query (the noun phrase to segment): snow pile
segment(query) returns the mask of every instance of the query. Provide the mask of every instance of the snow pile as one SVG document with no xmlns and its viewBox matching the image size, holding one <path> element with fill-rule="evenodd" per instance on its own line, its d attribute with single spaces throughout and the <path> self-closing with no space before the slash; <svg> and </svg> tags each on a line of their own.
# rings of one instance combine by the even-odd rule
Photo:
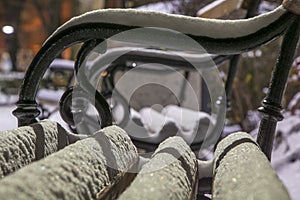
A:
<svg viewBox="0 0 300 200">
<path fill-rule="evenodd" d="M 213 119 L 207 113 L 194 111 L 186 108 L 179 107 L 175 105 L 170 105 L 163 108 L 161 112 L 159 112 L 150 107 L 146 107 L 140 110 L 139 112 L 131 109 L 131 115 L 130 119 L 128 123 L 124 128 L 132 138 L 142 141 L 157 144 L 169 137 L 177 135 L 183 138 L 188 144 L 201 142 L 207 134 L 209 127 L 214 125 Z"/>
<path fill-rule="evenodd" d="M 169 117 L 174 119 L 179 124 L 183 139 L 184 138 L 189 143 L 195 142 L 197 143 L 203 141 L 209 127 L 213 120 L 211 118 L 207 113 L 195 111 L 173 105 L 169 105 L 162 110 L 162 114 Z"/>
<path fill-rule="evenodd" d="M 259 6 L 258 10 L 258 14 L 261 14 L 269 12 L 273 10 L 277 7 L 280 6 L 273 2 L 272 3 L 267 1 L 262 1 Z"/>
<path fill-rule="evenodd" d="M 17 121 L 16 117 L 12 114 L 12 111 L 17 107 L 14 105 L 6 105 L 4 106 L 0 106 L 0 131 L 11 130 L 17 128 Z"/>
<path fill-rule="evenodd" d="M 294 96 L 290 102 L 288 106 L 288 110 L 292 112 L 291 113 L 292 115 L 299 114 L 300 114 L 300 92 L 299 92 L 295 95 Z"/>
<path fill-rule="evenodd" d="M 299 194 L 298 190 L 300 185 L 300 115 L 293 115 L 295 116 L 290 115 L 283 121 L 278 123 L 276 134 L 275 142 L 273 147 L 272 164 L 274 168 L 277 172 L 279 176 L 288 189 L 292 199 L 299 199 Z"/>
<path fill-rule="evenodd" d="M 9 95 L 4 93 L 0 91 L 0 105 L 9 105 L 14 104 L 16 103 L 18 99 L 18 95 Z"/>
<path fill-rule="evenodd" d="M 166 116 L 161 115 L 160 113 L 155 110 L 151 108 L 144 108 L 140 110 L 141 118 L 145 128 L 152 134 L 158 134 L 162 131 L 164 131 L 165 134 L 173 134 L 177 132 L 179 128 L 178 127 L 177 123 L 171 118 Z M 169 127 L 169 128 L 166 127 L 170 126 Z M 175 132 L 174 133 L 170 133 L 173 132 Z"/>
<path fill-rule="evenodd" d="M 158 144 L 162 141 L 171 136 L 175 136 L 178 132 L 179 128 L 176 122 L 172 119 L 164 116 L 155 110 L 151 108 L 143 108 L 138 112 L 131 108 L 131 116 L 127 124 L 124 128 L 129 135 L 136 140 L 150 143 L 154 144 Z"/>
<path fill-rule="evenodd" d="M 154 27 L 174 30 L 183 33 L 198 36 L 204 36 L 214 38 L 228 38 L 242 37 L 256 32 L 277 20 L 287 12 L 282 6 L 280 6 L 272 11 L 250 19 L 232 20 L 226 20 L 206 19 L 202 18 L 171 14 L 166 14 L 161 12 L 132 9 L 102 9 L 89 12 L 76 17 L 74 17 L 61 26 L 50 36 L 46 42 L 49 42 L 54 37 L 63 31 L 75 26 L 88 23 L 105 23 L 128 26 L 149 27 Z M 154 38 L 152 34 L 150 38 Z M 194 28 L 196 27 L 202 27 L 200 28 Z M 128 37 L 125 41 L 127 41 Z"/>
</svg>

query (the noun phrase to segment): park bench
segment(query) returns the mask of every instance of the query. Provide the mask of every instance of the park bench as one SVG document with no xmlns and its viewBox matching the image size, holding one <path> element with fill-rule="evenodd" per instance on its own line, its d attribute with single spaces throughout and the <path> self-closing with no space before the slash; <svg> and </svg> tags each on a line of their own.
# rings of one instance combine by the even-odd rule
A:
<svg viewBox="0 0 300 200">
<path fill-rule="evenodd" d="M 10 131 L 1 132 L 0 165 L 0 198 L 11 199 L 199 199 L 204 198 L 197 190 L 205 188 L 198 185 L 198 180 L 210 176 L 214 173 L 213 194 L 213 199 L 243 199 L 250 196 L 260 199 L 289 199 L 289 195 L 265 156 L 261 151 L 256 142 L 246 133 L 235 133 L 222 140 L 216 150 L 214 162 L 197 160 L 196 155 L 181 137 L 171 137 L 162 142 L 148 160 L 140 156 L 137 149 L 126 132 L 117 126 L 110 126 L 98 131 L 89 137 L 82 135 L 75 135 L 65 130 L 56 123 L 48 120 L 37 123 Z"/>
<path fill-rule="evenodd" d="M 66 199 L 198 199 L 205 198 L 202 193 L 209 192 L 214 199 L 245 199 L 249 197 L 260 199 L 289 199 L 289 195 L 269 163 L 276 123 L 283 118 L 280 112 L 282 98 L 299 38 L 300 25 L 299 21 L 300 9 L 299 0 L 289 0 L 272 12 L 250 19 L 233 21 L 213 20 L 132 10 L 110 9 L 91 12 L 70 20 L 51 35 L 33 60 L 26 73 L 14 114 L 18 119 L 19 129 L 5 132 L 1 135 L 1 165 L 0 196 L 9 199 L 55 199 L 59 198 Z M 150 45 L 156 44 L 160 48 L 181 50 L 182 46 L 188 51 L 200 52 L 195 46 L 185 45 L 185 40 L 166 33 L 167 28 L 187 35 L 202 46 L 208 54 L 231 56 L 256 48 L 278 37 L 283 36 L 280 55 L 272 76 L 269 91 L 260 110 L 263 113 L 257 143 L 247 133 L 235 133 L 220 141 L 216 149 L 213 162 L 200 161 L 182 138 L 175 136 L 162 141 L 153 154 L 148 159 L 139 156 L 137 149 L 126 132 L 117 126 L 112 126 L 112 115 L 106 99 L 86 80 L 85 73 L 79 73 L 83 69 L 81 65 L 90 51 L 105 40 L 117 34 L 143 27 L 156 27 L 161 29 L 147 28 L 128 39 Z M 36 100 L 37 91 L 42 77 L 51 63 L 60 52 L 77 43 L 84 43 L 78 54 L 74 72 L 79 75 L 76 85 L 70 88 L 62 95 L 60 103 L 61 116 L 70 124 L 74 124 L 73 114 L 85 109 L 72 110 L 70 100 L 78 95 L 94 102 L 100 117 L 100 126 L 104 128 L 89 136 L 75 135 L 65 130 L 54 122 L 46 121 L 38 122 L 37 118 L 40 112 Z M 207 177 L 213 177 L 212 187 L 203 192 L 203 186 L 197 181 Z M 145 37 L 150 39 L 144 41 Z"/>
</svg>

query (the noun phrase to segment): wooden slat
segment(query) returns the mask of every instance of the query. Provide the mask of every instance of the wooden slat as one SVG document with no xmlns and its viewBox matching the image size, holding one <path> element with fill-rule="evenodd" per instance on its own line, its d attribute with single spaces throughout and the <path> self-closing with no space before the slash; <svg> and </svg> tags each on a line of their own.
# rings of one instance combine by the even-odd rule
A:
<svg viewBox="0 0 300 200">
<path fill-rule="evenodd" d="M 157 150 L 154 153 L 149 162 L 144 165 L 130 186 L 120 196 L 119 200 L 151 200 L 155 199 L 159 200 L 184 199 L 186 200 L 191 199 L 195 199 L 195 195 L 197 192 L 198 175 L 197 168 L 197 161 L 195 155 L 182 138 L 175 136 L 168 139 L 161 143 Z"/>
<path fill-rule="evenodd" d="M 228 136 L 219 143 L 215 152 L 213 192 L 213 200 L 238 200 L 245 199 L 268 200 L 278 199 L 285 200 L 289 200 L 290 198 L 288 192 L 272 167 L 266 156 L 265 156 L 256 143 L 249 134 L 240 132 L 241 133 L 235 133 Z"/>
<path fill-rule="evenodd" d="M 5 199 L 66 199 L 74 200 L 77 199 L 95 199 L 102 194 L 107 193 L 114 194 L 114 191 L 106 192 L 105 190 L 113 187 L 109 187 L 122 179 L 120 178 L 125 175 L 127 171 L 137 163 L 138 159 L 138 153 L 125 131 L 115 126 L 111 126 L 101 130 L 94 135 L 76 142 L 53 154 L 41 160 L 24 167 L 13 174 L 4 178 L 0 182 L 0 197 L 5 197 Z"/>
<path fill-rule="evenodd" d="M 34 161 L 38 160 L 47 156 L 80 139 L 79 135 L 74 135 L 68 132 L 59 125 L 58 123 L 47 120 L 42 121 L 28 126 L 21 127 L 13 130 L 4 131 L 0 132 L 0 179 L 9 174 Z"/>
</svg>

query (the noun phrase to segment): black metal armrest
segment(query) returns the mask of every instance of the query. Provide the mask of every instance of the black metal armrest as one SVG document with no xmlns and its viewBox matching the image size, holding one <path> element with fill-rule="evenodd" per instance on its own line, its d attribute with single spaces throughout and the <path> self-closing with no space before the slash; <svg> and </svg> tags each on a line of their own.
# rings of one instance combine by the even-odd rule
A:
<svg viewBox="0 0 300 200">
<path fill-rule="evenodd" d="M 154 28 L 147 28 L 148 31 L 141 32 L 141 35 L 136 35 L 126 39 L 132 42 L 142 42 L 147 44 L 147 41 L 143 40 L 146 36 L 151 36 L 151 42 L 156 41 L 157 46 L 175 50 L 181 45 L 185 45 L 185 41 L 175 36 L 170 38 L 160 33 L 167 29 L 171 29 L 175 31 L 183 33 L 193 39 L 203 47 L 209 54 L 232 55 L 251 50 L 268 42 L 281 35 L 285 35 L 282 47 L 282 52 L 272 78 L 269 93 L 264 102 L 264 107 L 260 110 L 266 115 L 262 121 L 261 130 L 259 136 L 259 144 L 266 147 L 265 153 L 269 154 L 270 146 L 277 120 L 281 120 L 280 107 L 281 101 L 287 78 L 294 54 L 299 35 L 299 16 L 295 14 L 294 10 L 287 6 L 288 11 L 282 6 L 273 11 L 263 15 L 249 19 L 239 20 L 215 20 L 164 14 L 155 12 L 148 12 L 133 10 L 114 9 L 100 10 L 88 13 L 72 19 L 60 27 L 49 37 L 31 63 L 26 73 L 17 104 L 17 108 L 13 113 L 18 119 L 19 126 L 26 125 L 35 122 L 39 113 L 35 99 L 40 81 L 48 67 L 55 57 L 65 49 L 75 44 L 84 42 L 88 46 L 93 47 L 100 42 L 108 38 L 124 31 L 145 27 L 156 27 Z M 97 100 L 100 105 L 100 113 L 103 127 L 111 124 L 110 110 L 108 105 L 101 94 L 97 94 Z M 79 66 L 84 56 L 88 53 L 83 49 L 79 54 L 77 62 L 77 66 Z M 96 89 L 90 85 L 85 85 L 82 92 L 88 96 L 90 90 Z M 186 49 L 192 51 L 200 51 L 187 45 Z M 299 1 L 295 0 L 292 5 L 296 5 L 299 11 Z M 64 97 L 69 98 L 69 93 Z"/>
</svg>

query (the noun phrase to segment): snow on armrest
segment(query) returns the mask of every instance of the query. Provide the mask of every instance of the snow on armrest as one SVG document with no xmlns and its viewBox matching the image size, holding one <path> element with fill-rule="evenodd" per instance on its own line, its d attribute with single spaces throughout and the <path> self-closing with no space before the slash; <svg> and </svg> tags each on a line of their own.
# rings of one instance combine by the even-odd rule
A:
<svg viewBox="0 0 300 200">
<path fill-rule="evenodd" d="M 254 33 L 275 21 L 287 11 L 281 6 L 280 6 L 273 11 L 267 13 L 250 19 L 230 20 L 205 19 L 203 18 L 185 16 L 173 14 L 166 14 L 158 12 L 146 11 L 131 9 L 104 9 L 92 11 L 73 18 L 64 24 L 55 31 L 50 38 L 67 29 L 73 26 L 92 23 L 100 23 L 121 25 L 143 27 L 156 27 L 174 30 L 185 34 L 189 34 L 197 36 L 205 36 L 215 38 L 231 38 L 245 36 Z"/>
</svg>

